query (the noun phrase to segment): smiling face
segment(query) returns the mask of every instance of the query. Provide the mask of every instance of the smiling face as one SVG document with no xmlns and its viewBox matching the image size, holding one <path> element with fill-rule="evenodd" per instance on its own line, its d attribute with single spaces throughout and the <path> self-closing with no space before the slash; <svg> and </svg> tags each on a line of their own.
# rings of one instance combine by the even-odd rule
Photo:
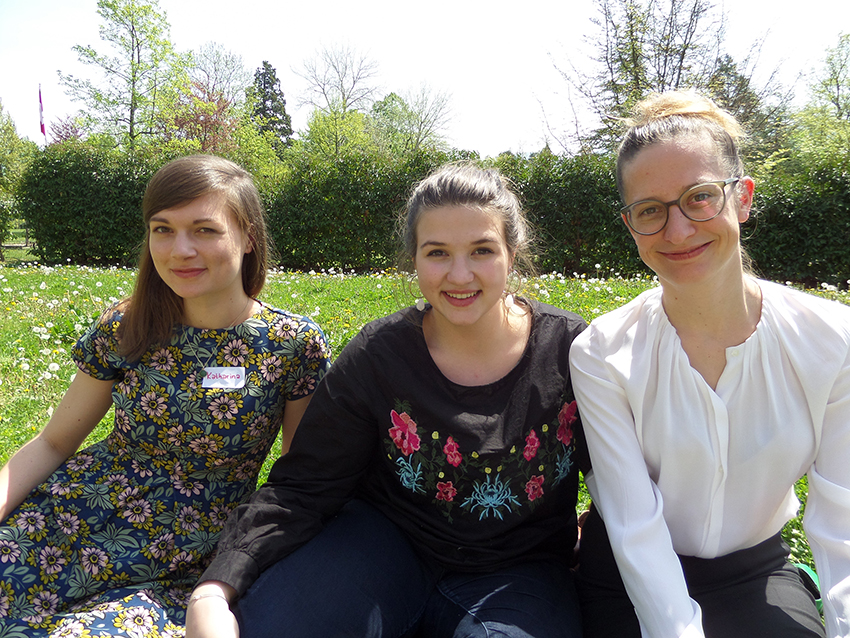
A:
<svg viewBox="0 0 850 638">
<path fill-rule="evenodd" d="M 153 215 L 149 221 L 149 242 L 151 256 L 158 274 L 169 287 L 188 304 L 200 304 L 210 307 L 218 306 L 225 308 L 234 303 L 241 303 L 245 298 L 242 281 L 242 263 L 244 255 L 251 251 L 250 240 L 240 228 L 233 213 L 224 204 L 222 199 L 214 195 L 204 195 L 181 207 L 165 209 Z"/>
<path fill-rule="evenodd" d="M 695 222 L 685 217 L 677 205 L 670 205 L 667 224 L 660 232 L 648 236 L 638 235 L 630 230 L 642 259 L 658 276 L 663 285 L 689 284 L 703 282 L 713 277 L 740 277 L 743 270 L 741 258 L 739 224 L 747 220 L 752 200 L 753 182 L 748 178 L 742 178 L 737 186 L 726 186 L 726 208 L 716 217 L 708 221 Z M 623 191 L 627 203 L 650 199 L 666 202 L 676 200 L 690 187 L 699 184 L 728 178 L 721 167 L 713 145 L 705 137 L 691 135 L 657 143 L 640 151 L 622 168 Z"/>
<path fill-rule="evenodd" d="M 421 214 L 416 231 L 416 252 L 414 261 L 421 291 L 433 308 L 435 319 L 457 326 L 473 326 L 483 318 L 497 317 L 504 309 L 502 299 L 513 258 L 505 242 L 503 225 L 499 217 L 489 212 L 473 208 L 446 206 L 425 211 Z"/>
</svg>

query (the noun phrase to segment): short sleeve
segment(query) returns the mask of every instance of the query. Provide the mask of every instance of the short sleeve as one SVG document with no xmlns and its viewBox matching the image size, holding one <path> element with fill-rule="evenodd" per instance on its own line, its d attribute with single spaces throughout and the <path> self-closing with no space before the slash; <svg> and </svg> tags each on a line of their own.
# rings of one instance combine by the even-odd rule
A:
<svg viewBox="0 0 850 638">
<path fill-rule="evenodd" d="M 282 311 L 269 325 L 269 338 L 273 347 L 278 346 L 289 368 L 284 394 L 286 400 L 297 400 L 311 395 L 331 365 L 331 352 L 326 338 L 320 327 L 309 318 Z"/>
<path fill-rule="evenodd" d="M 121 316 L 119 312 L 107 312 L 95 321 L 92 325 L 79 339 L 72 350 L 72 358 L 79 370 L 96 379 L 110 381 L 117 379 L 122 376 L 122 370 L 127 367 L 126 361 L 118 352 L 118 343 L 116 335 Z"/>
</svg>

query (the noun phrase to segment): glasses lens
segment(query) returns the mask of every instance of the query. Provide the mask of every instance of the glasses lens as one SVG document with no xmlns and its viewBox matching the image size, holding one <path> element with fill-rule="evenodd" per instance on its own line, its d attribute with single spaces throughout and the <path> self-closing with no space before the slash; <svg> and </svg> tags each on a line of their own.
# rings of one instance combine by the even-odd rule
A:
<svg viewBox="0 0 850 638">
<path fill-rule="evenodd" d="M 656 201 L 642 201 L 631 206 L 628 210 L 628 217 L 629 223 L 633 230 L 639 233 L 646 234 L 651 234 L 661 229 L 665 224 L 667 217 L 666 207 L 662 202 Z"/>
<path fill-rule="evenodd" d="M 698 221 L 711 219 L 718 214 L 725 204 L 725 194 L 723 189 L 719 184 L 710 183 L 696 186 L 683 194 L 679 201 L 679 204 L 682 210 L 690 219 Z"/>
</svg>

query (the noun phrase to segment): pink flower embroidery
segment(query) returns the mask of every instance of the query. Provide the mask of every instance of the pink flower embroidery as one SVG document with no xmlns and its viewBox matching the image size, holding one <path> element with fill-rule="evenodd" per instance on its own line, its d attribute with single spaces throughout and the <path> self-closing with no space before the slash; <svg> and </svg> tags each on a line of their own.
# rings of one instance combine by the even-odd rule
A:
<svg viewBox="0 0 850 638">
<path fill-rule="evenodd" d="M 573 436 L 572 425 L 577 419 L 576 412 L 578 407 L 575 400 L 568 404 L 566 402 L 562 407 L 558 415 L 559 427 L 557 431 L 557 439 L 562 443 L 567 446 L 572 442 Z"/>
<path fill-rule="evenodd" d="M 459 451 L 459 445 L 454 441 L 453 437 L 449 436 L 447 442 L 443 448 L 443 451 L 446 456 L 448 463 L 457 468 L 462 462 L 462 456 Z"/>
<path fill-rule="evenodd" d="M 525 490 L 528 496 L 529 501 L 533 501 L 540 497 L 542 497 L 544 493 L 542 485 L 544 481 L 544 476 L 541 475 L 531 477 L 525 486 Z"/>
<path fill-rule="evenodd" d="M 524 458 L 529 461 L 536 456 L 540 443 L 535 431 L 532 429 L 526 439 L 526 445 L 523 454 Z"/>
<path fill-rule="evenodd" d="M 398 414 L 395 410 L 391 410 L 391 420 L 394 426 L 388 430 L 393 441 L 402 453 L 406 456 L 420 449 L 420 439 L 416 432 L 417 430 L 417 425 L 407 413 Z"/>
<path fill-rule="evenodd" d="M 447 482 L 438 482 L 437 485 L 438 492 L 436 496 L 436 500 L 442 500 L 448 502 L 452 502 L 457 492 L 451 481 Z"/>
</svg>

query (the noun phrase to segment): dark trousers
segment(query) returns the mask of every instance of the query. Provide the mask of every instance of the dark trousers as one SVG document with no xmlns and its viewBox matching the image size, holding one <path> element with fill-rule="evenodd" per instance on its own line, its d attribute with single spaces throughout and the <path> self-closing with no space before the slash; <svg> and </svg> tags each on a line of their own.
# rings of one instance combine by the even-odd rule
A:
<svg viewBox="0 0 850 638">
<path fill-rule="evenodd" d="M 447 572 L 425 562 L 414 552 L 404 533 L 378 511 L 362 501 L 352 501 L 318 536 L 265 571 L 237 604 L 242 638 L 333 638 L 340 637 L 373 638 L 485 638 L 581 638 L 581 624 L 572 574 L 567 567 L 548 562 L 532 561 L 489 573 Z"/>
<path fill-rule="evenodd" d="M 679 556 L 690 595 L 701 607 L 706 638 L 824 638 L 825 632 L 813 596 L 806 588 L 797 569 L 788 562 L 789 547 L 777 535 L 756 546 L 713 559 Z M 592 509 L 582 529 L 579 574 L 577 579 L 585 638 L 640 638 L 641 634 L 634 608 L 626 592 L 615 561 L 604 524 L 596 509 Z"/>
</svg>

